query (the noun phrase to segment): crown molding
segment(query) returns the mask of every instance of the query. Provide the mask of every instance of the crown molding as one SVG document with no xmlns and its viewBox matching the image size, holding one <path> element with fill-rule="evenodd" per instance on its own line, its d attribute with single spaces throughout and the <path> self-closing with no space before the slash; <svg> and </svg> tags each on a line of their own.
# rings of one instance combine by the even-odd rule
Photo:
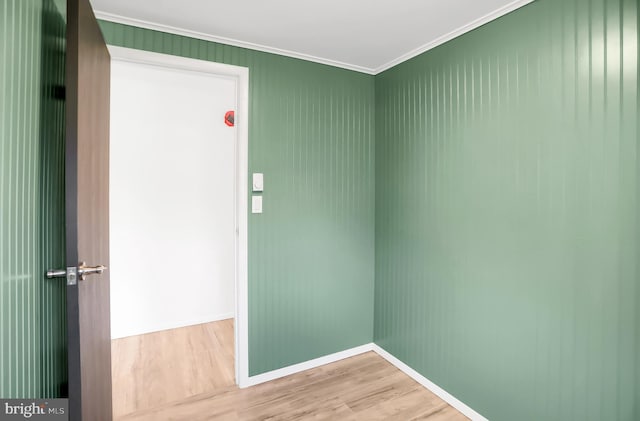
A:
<svg viewBox="0 0 640 421">
<path fill-rule="evenodd" d="M 152 22 L 99 11 L 95 11 L 96 18 L 102 20 L 142 28 L 228 45 L 304 60 L 372 75 L 376 75 L 462 35 L 535 1 L 536 0 L 516 0 L 508 4 L 425 44 L 398 57 L 376 68 L 371 68 L 324 58 L 302 53 L 234 39 L 204 33 Z"/>
<path fill-rule="evenodd" d="M 374 69 L 324 58 L 273 47 L 238 40 L 204 33 L 152 22 L 104 12 L 96 10 L 94 12 L 97 19 L 131 26 L 163 32 L 228 45 L 299 59 L 368 74 L 373 75 Z"/>
</svg>

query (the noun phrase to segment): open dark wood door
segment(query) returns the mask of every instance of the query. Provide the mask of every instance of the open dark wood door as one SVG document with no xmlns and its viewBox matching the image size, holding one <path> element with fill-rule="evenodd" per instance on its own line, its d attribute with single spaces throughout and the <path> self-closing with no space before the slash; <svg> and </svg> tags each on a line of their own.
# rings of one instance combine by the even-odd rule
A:
<svg viewBox="0 0 640 421">
<path fill-rule="evenodd" d="M 99 421 L 112 419 L 111 349 L 110 340 L 110 288 L 109 271 L 91 267 L 109 264 L 109 121 L 110 99 L 110 57 L 89 0 L 67 0 L 66 119 L 66 205 L 67 271 L 77 269 L 75 286 L 72 276 L 67 275 L 68 362 L 69 372 L 69 420 Z M 82 276 L 85 271 L 92 276 Z"/>
</svg>

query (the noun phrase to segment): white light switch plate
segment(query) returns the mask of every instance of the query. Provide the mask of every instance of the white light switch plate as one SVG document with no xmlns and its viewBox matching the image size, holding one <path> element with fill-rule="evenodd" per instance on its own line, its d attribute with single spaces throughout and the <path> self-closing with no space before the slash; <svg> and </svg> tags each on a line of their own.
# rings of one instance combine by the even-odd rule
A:
<svg viewBox="0 0 640 421">
<path fill-rule="evenodd" d="M 264 184 L 263 179 L 264 181 L 263 173 L 253 173 L 252 184 L 252 190 L 255 192 L 262 192 L 264 187 Z"/>
<path fill-rule="evenodd" d="M 262 196 L 252 196 L 252 213 L 256 214 L 257 213 L 262 213 Z"/>
</svg>

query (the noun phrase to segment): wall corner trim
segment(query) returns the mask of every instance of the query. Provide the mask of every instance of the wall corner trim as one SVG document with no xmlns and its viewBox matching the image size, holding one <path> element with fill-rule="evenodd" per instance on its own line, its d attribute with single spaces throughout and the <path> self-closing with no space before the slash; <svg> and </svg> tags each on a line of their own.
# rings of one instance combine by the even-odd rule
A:
<svg viewBox="0 0 640 421">
<path fill-rule="evenodd" d="M 241 380 L 239 387 L 244 388 L 267 382 L 273 380 L 294 374 L 338 361 L 374 350 L 374 343 L 370 343 L 352 348 L 307 361 L 246 378 Z"/>
<path fill-rule="evenodd" d="M 489 420 L 434 383 L 385 350 L 377 344 L 373 344 L 373 351 L 375 352 L 390 363 L 439 397 L 460 412 L 473 421 L 489 421 Z"/>
</svg>

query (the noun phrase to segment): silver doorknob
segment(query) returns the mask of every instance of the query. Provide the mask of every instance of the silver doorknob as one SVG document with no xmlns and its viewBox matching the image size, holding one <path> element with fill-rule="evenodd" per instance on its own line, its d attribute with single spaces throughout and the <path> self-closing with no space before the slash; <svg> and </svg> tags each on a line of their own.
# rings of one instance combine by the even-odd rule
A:
<svg viewBox="0 0 640 421">
<path fill-rule="evenodd" d="M 107 268 L 106 266 L 102 265 L 91 267 L 86 266 L 85 262 L 81 262 L 80 266 L 78 268 L 78 275 L 80 278 L 80 280 L 84 280 L 86 275 L 97 274 L 102 274 Z"/>
<path fill-rule="evenodd" d="M 94 267 L 86 266 L 86 262 L 80 262 L 79 267 L 69 267 L 65 270 L 63 269 L 49 270 L 46 274 L 47 278 L 61 278 L 66 277 L 67 281 L 67 285 L 76 285 L 78 278 L 80 281 L 84 281 L 87 275 L 96 274 L 101 274 L 108 268 L 104 265 L 92 266 Z"/>
<path fill-rule="evenodd" d="M 67 271 L 68 270 L 57 269 L 59 270 L 51 270 L 47 271 L 46 275 L 49 279 L 53 278 L 66 277 Z"/>
</svg>

